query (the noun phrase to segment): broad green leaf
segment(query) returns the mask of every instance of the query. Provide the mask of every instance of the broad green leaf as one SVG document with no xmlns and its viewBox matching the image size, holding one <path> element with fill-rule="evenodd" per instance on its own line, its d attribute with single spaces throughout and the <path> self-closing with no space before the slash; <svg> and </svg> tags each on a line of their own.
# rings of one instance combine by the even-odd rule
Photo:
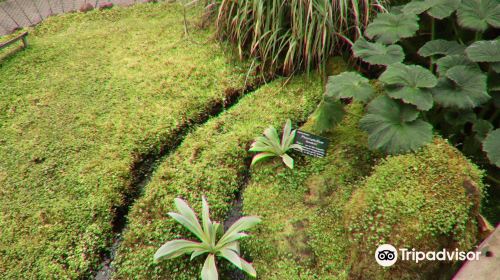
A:
<svg viewBox="0 0 500 280">
<path fill-rule="evenodd" d="M 328 77 L 328 81 L 326 87 L 326 91 L 325 96 L 328 98 L 340 99 L 345 98 L 352 98 L 357 101 L 366 102 L 370 100 L 374 94 L 374 91 L 368 80 L 355 72 L 344 72 L 338 75 Z"/>
<path fill-rule="evenodd" d="M 486 76 L 479 72 L 472 70 L 466 66 L 455 66 L 446 71 L 446 77 L 441 77 L 438 84 L 432 91 L 435 101 L 445 107 L 449 107 L 461 109 L 470 109 L 478 106 L 491 99 L 486 90 Z"/>
<path fill-rule="evenodd" d="M 410 2 L 403 6 L 402 11 L 404 14 L 413 15 L 417 15 L 422 13 L 426 11 L 431 8 L 432 3 L 429 1 L 415 1 L 415 0 Z"/>
<path fill-rule="evenodd" d="M 417 118 L 419 113 L 413 106 L 409 105 L 401 104 L 385 96 L 381 96 L 371 101 L 367 108 L 368 112 L 360 121 L 360 125 L 363 130 L 367 131 L 369 135 L 368 140 L 370 148 L 376 150 L 380 149 L 390 154 L 395 154 L 413 151 L 426 144 L 432 140 L 432 125 Z"/>
<path fill-rule="evenodd" d="M 227 241 L 231 236 L 237 233 L 248 229 L 256 225 L 261 222 L 261 218 L 254 216 L 247 216 L 239 219 L 229 227 L 229 228 L 226 232 L 221 238 L 218 243 L 218 246 L 223 246 L 233 241 Z"/>
<path fill-rule="evenodd" d="M 204 229 L 205 233 L 209 233 L 210 229 L 211 229 L 212 223 L 210 219 L 209 206 L 205 196 L 202 196 L 202 217 L 203 231 Z"/>
<path fill-rule="evenodd" d="M 223 249 L 219 251 L 219 255 L 227 260 L 233 264 L 238 268 L 241 270 L 242 269 L 242 265 L 240 257 L 233 251 L 228 249 Z"/>
<path fill-rule="evenodd" d="M 276 153 L 274 154 L 280 153 L 278 152 L 273 144 L 271 144 L 271 141 L 265 137 L 261 136 L 260 136 L 256 138 L 256 139 L 252 144 L 249 150 L 249 151 L 254 152 L 263 152 Z"/>
<path fill-rule="evenodd" d="M 281 157 L 283 161 L 288 168 L 293 169 L 294 165 L 294 161 L 293 158 L 292 158 L 287 154 L 283 154 Z"/>
<path fill-rule="evenodd" d="M 154 255 L 154 259 L 155 261 L 161 258 L 171 259 L 179 256 L 184 254 L 188 254 L 196 250 L 204 250 L 203 245 L 200 243 L 187 240 L 177 239 L 179 240 L 173 240 L 167 242 L 158 249 Z"/>
<path fill-rule="evenodd" d="M 198 249 L 194 249 L 192 254 L 191 255 L 190 260 L 192 260 L 197 257 L 201 255 L 205 254 L 209 252 L 207 249 L 200 249 L 196 248 Z"/>
<path fill-rule="evenodd" d="M 474 123 L 472 129 L 476 134 L 476 136 L 479 141 L 483 141 L 490 131 L 492 131 L 494 127 L 493 126 L 489 121 L 481 119 L 477 119 Z"/>
<path fill-rule="evenodd" d="M 426 12 L 431 16 L 435 18 L 440 19 L 441 19 L 445 18 L 449 16 L 460 6 L 461 0 L 427 0 L 431 5 L 430 9 Z"/>
<path fill-rule="evenodd" d="M 278 135 L 277 130 L 273 127 L 272 126 L 264 130 L 264 135 L 269 139 L 271 144 L 276 148 L 276 151 L 280 151 L 279 154 L 283 153 L 282 152 L 281 150 L 280 139 Z"/>
<path fill-rule="evenodd" d="M 426 42 L 418 51 L 419 56 L 428 57 L 434 55 L 455 55 L 464 54 L 465 46 L 460 44 L 455 41 L 449 41 L 441 39 L 436 39 L 438 40 L 434 40 Z"/>
<path fill-rule="evenodd" d="M 292 130 L 292 126 L 291 121 L 290 119 L 287 119 L 284 126 L 283 131 L 281 143 L 281 147 L 285 152 L 285 147 L 289 146 L 287 144 L 289 141 L 290 143 L 290 138 Z"/>
<path fill-rule="evenodd" d="M 462 55 L 449 55 L 436 60 L 437 70 L 440 76 L 445 76 L 447 71 L 451 68 L 455 66 L 461 66 L 459 65 L 465 66 L 469 69 L 473 71 L 476 71 L 481 72 L 479 66 L 475 63 L 469 60 L 466 56 Z"/>
<path fill-rule="evenodd" d="M 343 118 L 345 114 L 344 110 L 344 106 L 341 102 L 336 100 L 334 101 L 327 100 L 323 100 L 319 105 L 315 112 L 313 114 L 311 118 L 314 124 L 314 128 L 319 132 L 324 132 L 329 130 L 339 123 Z"/>
<path fill-rule="evenodd" d="M 179 198 L 175 198 L 174 201 L 174 203 L 176 207 L 180 214 L 187 218 L 189 220 L 194 224 L 199 224 L 198 219 L 195 212 L 194 212 L 184 200 Z"/>
<path fill-rule="evenodd" d="M 208 241 L 208 236 L 206 236 L 198 222 L 198 221 L 195 222 L 191 219 L 186 218 L 185 216 L 174 212 L 170 212 L 167 214 L 185 227 L 194 234 L 203 242 L 208 244 L 209 240 Z"/>
<path fill-rule="evenodd" d="M 490 162 L 494 164 L 498 167 L 500 167 L 500 129 L 496 129 L 488 133 L 488 134 L 483 142 L 483 151 L 485 151 Z"/>
<path fill-rule="evenodd" d="M 217 269 L 215 263 L 215 256 L 212 254 L 210 254 L 205 261 L 205 262 L 202 269 L 201 276 L 202 280 L 218 280 L 218 274 Z"/>
<path fill-rule="evenodd" d="M 241 258 L 240 257 L 242 265 L 242 270 L 252 277 L 256 278 L 256 272 L 252 265 L 245 260 Z"/>
<path fill-rule="evenodd" d="M 414 36 L 419 28 L 418 19 L 419 18 L 415 15 L 395 14 L 389 13 L 379 13 L 375 19 L 367 27 L 364 35 L 370 39 L 376 39 L 376 41 L 385 44 L 392 44 L 397 42 L 401 39 L 410 37 Z"/>
<path fill-rule="evenodd" d="M 353 55 L 360 58 L 365 62 L 376 65 L 387 65 L 404 61 L 405 55 L 401 46 L 397 45 L 392 45 L 386 46 L 380 43 L 373 43 L 369 42 L 363 38 L 361 38 L 356 41 L 352 47 Z"/>
<path fill-rule="evenodd" d="M 390 86 L 387 91 L 387 94 L 392 98 L 399 99 L 406 103 L 414 105 L 420 110 L 428 110 L 432 108 L 433 104 L 433 99 L 431 94 L 428 89 L 434 87 L 437 83 L 436 77 L 428 70 L 420 66 L 414 65 L 394 64 L 388 66 L 386 70 L 379 78 L 379 80 Z"/>
<path fill-rule="evenodd" d="M 256 155 L 252 158 L 251 166 L 252 166 L 261 161 L 268 158 L 274 157 L 278 156 L 276 154 L 267 152 L 263 152 Z"/>
<path fill-rule="evenodd" d="M 475 62 L 500 62 L 500 40 L 493 40 L 491 41 L 479 41 L 475 42 L 468 47 L 465 51 L 469 59 Z"/>
<path fill-rule="evenodd" d="M 457 11 L 458 22 L 461 26 L 475 30 L 480 31 L 485 31 L 488 27 L 490 25 L 496 28 L 500 28 L 500 3 L 496 0 L 463 0 Z"/>
</svg>

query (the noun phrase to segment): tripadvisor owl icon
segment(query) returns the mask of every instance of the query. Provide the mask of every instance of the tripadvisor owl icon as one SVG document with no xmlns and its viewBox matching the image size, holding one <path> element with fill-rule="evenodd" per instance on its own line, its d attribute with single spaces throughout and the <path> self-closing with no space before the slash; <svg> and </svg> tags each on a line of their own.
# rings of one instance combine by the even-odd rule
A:
<svg viewBox="0 0 500 280">
<path fill-rule="evenodd" d="M 389 244 L 384 244 L 379 246 L 375 252 L 375 258 L 378 264 L 385 267 L 392 266 L 397 260 L 398 255 L 397 251 L 395 247 Z"/>
</svg>

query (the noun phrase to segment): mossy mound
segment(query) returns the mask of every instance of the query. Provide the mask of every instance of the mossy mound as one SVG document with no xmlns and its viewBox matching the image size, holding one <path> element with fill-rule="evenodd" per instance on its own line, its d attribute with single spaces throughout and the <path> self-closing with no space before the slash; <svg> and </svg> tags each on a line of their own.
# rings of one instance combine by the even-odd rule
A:
<svg viewBox="0 0 500 280">
<path fill-rule="evenodd" d="M 349 253 L 352 278 L 363 279 L 386 279 L 390 277 L 401 279 L 424 279 L 446 275 L 453 264 L 434 261 L 424 261 L 417 264 L 413 262 L 399 261 L 388 269 L 382 269 L 374 260 L 374 252 L 379 245 L 387 243 L 399 248 L 415 249 L 419 251 L 437 251 L 441 249 L 467 251 L 477 242 L 477 233 L 476 218 L 482 193 L 481 172 L 456 149 L 440 138 L 436 138 L 433 143 L 429 144 L 418 153 L 389 157 L 376 167 L 371 175 L 356 191 L 345 208 L 345 224 L 351 244 Z"/>
<path fill-rule="evenodd" d="M 470 250 L 477 240 L 477 234 L 475 222 L 482 191 L 481 172 L 458 151 L 440 138 L 417 153 L 388 157 L 381 160 L 381 154 L 369 152 L 366 147 L 366 135 L 357 128 L 361 109 L 358 104 L 348 106 L 348 116 L 329 136 L 332 142 L 327 155 L 324 159 L 311 158 L 299 159 L 295 170 L 285 169 L 279 161 L 269 162 L 253 169 L 250 183 L 244 193 L 244 211 L 246 215 L 261 215 L 263 220 L 250 240 L 245 241 L 243 249 L 253 261 L 260 279 L 416 279 L 428 277 L 446 276 L 453 264 L 437 262 L 403 266 L 397 264 L 390 269 L 384 269 L 376 263 L 374 257 L 375 249 L 381 244 L 388 243 L 398 247 L 416 248 L 421 251 L 447 249 Z M 303 129 L 308 130 L 308 124 Z"/>
<path fill-rule="evenodd" d="M 185 199 L 199 212 L 201 205 L 201 196 L 205 195 L 209 201 L 212 219 L 216 221 L 224 221 L 240 188 L 243 184 L 250 158 L 247 151 L 253 139 L 259 135 L 268 125 L 281 126 L 287 118 L 297 121 L 304 120 L 314 109 L 322 95 L 322 82 L 318 76 L 298 76 L 291 79 L 278 79 L 267 84 L 242 98 L 238 103 L 228 110 L 205 124 L 187 136 L 180 147 L 163 162 L 146 188 L 144 196 L 136 201 L 129 216 L 129 225 L 114 264 L 117 270 L 115 279 L 198 279 L 204 260 L 202 256 L 189 263 L 189 256 L 153 263 L 153 254 L 166 241 L 178 238 L 197 239 L 166 214 L 173 209 L 173 199 L 178 196 Z M 218 261 L 219 265 L 225 265 L 225 261 Z"/>
<path fill-rule="evenodd" d="M 244 242 L 243 251 L 248 253 L 253 261 L 260 279 L 331 279 L 345 275 L 344 269 L 347 263 L 345 251 L 348 247 L 342 218 L 343 210 L 342 206 L 346 203 L 352 193 L 353 185 L 368 174 L 377 156 L 367 150 L 367 136 L 356 127 L 359 119 L 356 115 L 362 111 L 362 107 L 357 104 L 348 106 L 350 114 L 327 136 L 331 142 L 325 158 L 306 158 L 296 155 L 297 163 L 295 170 L 286 169 L 279 160 L 272 161 L 253 167 L 251 179 L 244 193 L 244 215 L 259 215 L 264 220 L 252 237 Z M 300 129 L 307 131 L 313 131 L 309 122 Z"/>
</svg>

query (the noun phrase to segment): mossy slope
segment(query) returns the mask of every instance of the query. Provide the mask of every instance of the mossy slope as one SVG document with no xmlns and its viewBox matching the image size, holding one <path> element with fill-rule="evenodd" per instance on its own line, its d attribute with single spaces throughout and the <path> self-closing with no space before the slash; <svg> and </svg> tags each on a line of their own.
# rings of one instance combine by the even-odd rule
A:
<svg viewBox="0 0 500 280">
<path fill-rule="evenodd" d="M 164 242 L 176 238 L 194 238 L 166 214 L 172 210 L 174 197 L 182 197 L 198 210 L 201 204 L 201 196 L 205 195 L 209 202 L 213 219 L 217 221 L 223 221 L 244 179 L 249 157 L 247 150 L 251 141 L 269 125 L 280 126 L 288 117 L 294 121 L 306 119 L 322 96 L 322 82 L 316 77 L 299 76 L 290 80 L 288 84 L 283 85 L 284 79 L 275 80 L 243 98 L 234 107 L 200 127 L 187 137 L 175 153 L 168 157 L 155 174 L 151 183 L 147 185 L 144 196 L 134 204 L 129 219 L 129 225 L 114 264 L 117 268 L 116 279 L 194 279 L 199 277 L 203 257 L 192 263 L 185 262 L 187 257 L 163 261 L 157 264 L 153 263 L 153 254 Z"/>
<path fill-rule="evenodd" d="M 374 260 L 374 251 L 380 244 L 389 243 L 397 247 L 416 248 L 423 251 L 430 250 L 453 249 L 470 250 L 475 243 L 477 234 L 475 222 L 482 190 L 480 171 L 454 148 L 440 138 L 417 153 L 386 158 L 375 164 L 380 155 L 370 153 L 366 148 L 366 136 L 357 129 L 359 107 L 351 104 L 348 109 L 351 113 L 330 135 L 332 142 L 326 159 L 308 159 L 299 163 L 294 171 L 283 168 L 278 162 L 265 164 L 253 169 L 250 183 L 244 193 L 244 214 L 260 215 L 263 219 L 252 239 L 245 242 L 244 251 L 249 252 L 261 279 L 383 279 L 394 278 L 416 279 L 446 275 L 452 265 L 426 262 L 418 265 L 396 265 L 389 270 L 382 269 Z M 477 192 L 469 193 L 464 187 L 464 180 L 477 186 Z"/>
<path fill-rule="evenodd" d="M 0 279 L 58 279 L 88 277 L 100 260 L 100 254 L 109 247 L 114 207 L 121 205 L 133 179 L 131 175 L 132 167 L 144 154 L 155 153 L 182 127 L 203 118 L 214 105 L 225 101 L 227 91 L 243 87 L 246 71 L 230 63 L 209 30 L 201 31 L 190 26 L 190 36 L 184 39 L 182 8 L 177 5 L 148 4 L 122 9 L 69 14 L 49 18 L 30 33 L 30 48 L 0 60 Z M 188 20 L 192 21 L 201 12 L 194 8 L 188 10 Z"/>
</svg>

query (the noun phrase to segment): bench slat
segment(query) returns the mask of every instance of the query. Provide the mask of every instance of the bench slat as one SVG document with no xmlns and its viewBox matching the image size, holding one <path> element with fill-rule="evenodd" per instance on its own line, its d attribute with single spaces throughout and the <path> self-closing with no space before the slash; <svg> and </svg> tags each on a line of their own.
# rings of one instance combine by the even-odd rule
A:
<svg viewBox="0 0 500 280">
<path fill-rule="evenodd" d="M 3 43 L 0 43 L 0 49 L 4 48 L 20 40 L 24 41 L 23 42 L 24 48 L 28 47 L 27 46 L 27 42 L 26 38 L 28 34 L 28 32 L 25 32 L 16 37 L 11 39 L 10 40 Z"/>
</svg>

